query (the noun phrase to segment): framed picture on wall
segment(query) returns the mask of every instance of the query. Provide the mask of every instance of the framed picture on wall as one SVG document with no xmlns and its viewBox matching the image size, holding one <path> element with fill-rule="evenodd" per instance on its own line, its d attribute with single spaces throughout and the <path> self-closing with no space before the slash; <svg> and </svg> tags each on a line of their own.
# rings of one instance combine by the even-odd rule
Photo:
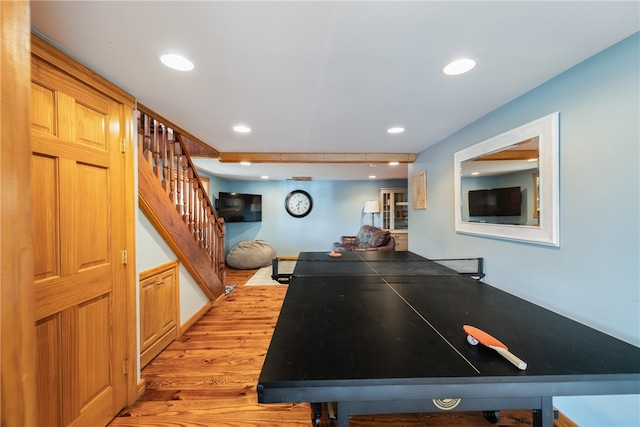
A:
<svg viewBox="0 0 640 427">
<path fill-rule="evenodd" d="M 426 178 L 426 171 L 420 171 L 412 175 L 412 199 L 413 209 L 426 209 L 427 205 Z"/>
</svg>

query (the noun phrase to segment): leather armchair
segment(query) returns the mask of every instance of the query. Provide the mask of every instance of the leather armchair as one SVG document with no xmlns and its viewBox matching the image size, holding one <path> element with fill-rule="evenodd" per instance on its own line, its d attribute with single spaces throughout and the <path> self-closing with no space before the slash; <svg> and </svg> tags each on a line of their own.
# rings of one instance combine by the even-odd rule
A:
<svg viewBox="0 0 640 427">
<path fill-rule="evenodd" d="M 356 236 L 341 236 L 340 242 L 334 242 L 333 247 L 333 251 L 337 252 L 358 251 L 395 251 L 395 239 L 391 236 L 389 231 L 368 225 L 363 225 Z"/>
</svg>

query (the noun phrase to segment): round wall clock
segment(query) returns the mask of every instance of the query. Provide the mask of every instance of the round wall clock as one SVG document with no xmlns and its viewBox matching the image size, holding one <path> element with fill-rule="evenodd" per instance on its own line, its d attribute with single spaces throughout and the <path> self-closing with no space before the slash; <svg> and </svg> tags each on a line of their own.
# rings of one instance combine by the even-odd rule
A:
<svg viewBox="0 0 640 427">
<path fill-rule="evenodd" d="M 312 208 L 313 204 L 312 198 L 306 191 L 300 190 L 294 190 L 287 195 L 285 199 L 285 208 L 288 213 L 292 216 L 298 218 L 304 217 L 309 214 Z"/>
</svg>

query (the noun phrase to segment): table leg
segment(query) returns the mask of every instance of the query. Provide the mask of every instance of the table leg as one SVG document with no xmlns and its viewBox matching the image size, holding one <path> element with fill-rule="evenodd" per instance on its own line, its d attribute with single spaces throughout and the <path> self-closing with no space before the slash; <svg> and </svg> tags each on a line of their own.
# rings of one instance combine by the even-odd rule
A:
<svg viewBox="0 0 640 427">
<path fill-rule="evenodd" d="M 337 402 L 337 415 L 338 427 L 348 427 L 350 418 L 349 402 Z"/>
<path fill-rule="evenodd" d="M 549 397 L 542 397 L 541 409 L 537 409 L 533 410 L 533 427 L 553 427 L 554 419 L 554 411 L 553 406 L 552 397 L 548 396 Z"/>
<path fill-rule="evenodd" d="M 322 403 L 317 402 L 313 402 L 311 403 L 312 415 L 312 422 L 314 427 L 320 427 L 322 414 Z"/>
</svg>

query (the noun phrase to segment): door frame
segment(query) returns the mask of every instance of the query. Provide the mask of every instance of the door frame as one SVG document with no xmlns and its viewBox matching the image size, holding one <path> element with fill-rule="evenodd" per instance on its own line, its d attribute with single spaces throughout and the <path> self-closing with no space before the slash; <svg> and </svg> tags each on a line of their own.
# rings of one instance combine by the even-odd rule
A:
<svg viewBox="0 0 640 427">
<path fill-rule="evenodd" d="M 1 316 L 0 349 L 2 398 L 0 412 L 2 425 L 35 425 L 37 404 L 36 377 L 36 334 L 33 309 L 34 293 L 34 247 L 32 235 L 31 147 L 29 106 L 30 102 L 30 76 L 31 72 L 29 3 L 21 1 L 0 1 L 0 64 L 2 68 L 0 121 L 0 191 L 2 195 L 0 209 L 0 256 L 1 273 L 0 286 L 0 308 Z"/>
</svg>

